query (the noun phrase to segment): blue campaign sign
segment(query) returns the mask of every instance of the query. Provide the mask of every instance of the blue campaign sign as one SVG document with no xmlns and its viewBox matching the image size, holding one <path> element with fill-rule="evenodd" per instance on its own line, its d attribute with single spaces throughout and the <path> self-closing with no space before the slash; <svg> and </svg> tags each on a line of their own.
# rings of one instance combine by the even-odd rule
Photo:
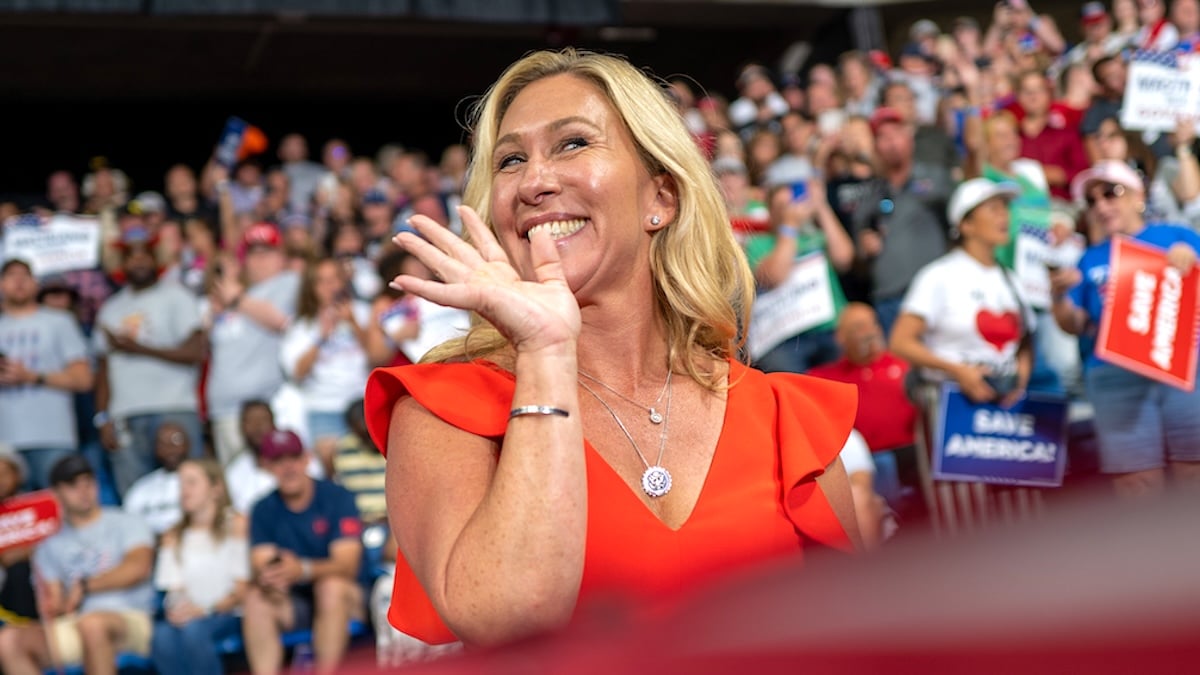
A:
<svg viewBox="0 0 1200 675">
<path fill-rule="evenodd" d="M 938 429 L 935 435 L 932 463 L 934 479 L 1045 487 L 1061 486 L 1066 460 L 1067 402 L 1060 397 L 1034 393 L 1008 409 L 989 404 L 974 404 L 952 384 L 946 383 L 942 387 Z"/>
</svg>

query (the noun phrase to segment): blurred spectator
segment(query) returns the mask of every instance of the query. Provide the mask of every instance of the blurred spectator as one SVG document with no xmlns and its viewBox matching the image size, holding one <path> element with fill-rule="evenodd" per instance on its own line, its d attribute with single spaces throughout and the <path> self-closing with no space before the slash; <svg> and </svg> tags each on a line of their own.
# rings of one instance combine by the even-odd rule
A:
<svg viewBox="0 0 1200 675">
<path fill-rule="evenodd" d="M 1195 119 L 1182 115 L 1170 139 L 1173 144 L 1173 153 L 1158 159 L 1154 173 L 1149 176 L 1150 184 L 1148 209 L 1155 215 L 1168 221 L 1186 225 L 1200 232 L 1200 164 L 1197 160 L 1196 151 Z"/>
<path fill-rule="evenodd" d="M 890 340 L 892 351 L 919 369 L 924 380 L 938 382 L 949 379 L 956 382 L 967 397 L 976 402 L 1015 401 L 1024 393 L 1031 364 L 1027 336 L 1034 319 L 1021 292 L 995 257 L 997 249 L 1008 242 L 1010 235 L 1008 202 L 1019 194 L 1014 186 L 983 179 L 972 179 L 960 185 L 951 199 L 948 216 L 958 229 L 957 247 L 920 271 L 905 299 L 903 310 Z"/>
<path fill-rule="evenodd" d="M 99 157 L 92 160 L 93 172 L 85 176 L 80 191 L 86 200 L 82 212 L 93 215 L 118 208 L 129 201 L 129 180 L 122 170 L 108 166 L 106 159 Z"/>
<path fill-rule="evenodd" d="M 1042 165 L 1052 195 L 1061 199 L 1070 199 L 1069 185 L 1074 176 L 1087 167 L 1088 162 L 1079 133 L 1074 129 L 1052 127 L 1050 118 L 1051 92 L 1050 85 L 1044 73 L 1035 71 L 1025 71 L 1016 78 L 1016 113 L 1020 122 L 1020 129 L 1022 141 L 1021 156 L 1038 161 Z"/>
<path fill-rule="evenodd" d="M 282 137 L 278 150 L 278 157 L 281 161 L 283 173 L 287 176 L 289 190 L 287 194 L 286 209 L 293 212 L 311 213 L 314 194 L 326 171 L 325 167 L 309 160 L 309 151 L 306 139 L 298 133 L 291 133 Z"/>
<path fill-rule="evenodd" d="M 338 261 L 342 266 L 345 277 L 348 281 L 348 288 L 356 299 L 368 301 L 377 295 L 381 286 L 375 264 L 365 253 L 365 239 L 359 225 L 352 223 L 344 223 L 335 227 L 330 234 L 330 241 L 325 248 L 330 257 Z"/>
<path fill-rule="evenodd" d="M 167 203 L 166 215 L 170 219 L 183 223 L 193 218 L 201 218 L 211 223 L 216 221 L 218 215 L 215 208 L 200 198 L 195 172 L 186 164 L 176 164 L 169 169 L 164 177 L 165 189 L 164 195 Z"/>
<path fill-rule="evenodd" d="M 469 165 L 469 158 L 466 146 L 459 144 L 451 144 L 444 149 L 439 163 L 439 167 L 442 178 L 442 182 L 439 188 L 443 193 L 461 194 L 464 186 Z M 681 80 L 675 77 L 672 81 L 672 86 L 678 92 L 686 92 L 687 96 L 682 100 L 689 105 L 689 110 L 696 112 L 694 108 L 695 101 L 689 88 L 684 84 L 680 87 Z M 699 124 L 703 125 L 703 120 L 699 120 Z"/>
<path fill-rule="evenodd" d="M 1172 0 L 1170 11 L 1171 22 L 1177 29 L 1180 35 L 1175 49 L 1185 53 L 1194 54 L 1200 52 L 1200 0 Z"/>
<path fill-rule="evenodd" d="M 957 166 L 959 162 L 958 152 L 952 139 L 940 127 L 920 120 L 917 115 L 915 94 L 909 84 L 901 80 L 894 80 L 886 83 L 881 91 L 880 106 L 898 114 L 903 122 L 915 128 L 914 146 L 916 163 L 924 165 L 940 165 L 948 171 Z"/>
<path fill-rule="evenodd" d="M 329 140 L 324 144 L 322 152 L 322 161 L 325 171 L 318 184 L 314 195 L 317 203 L 325 203 L 330 193 L 339 182 L 349 177 L 352 154 L 348 145 L 344 140 L 334 138 Z"/>
<path fill-rule="evenodd" d="M 413 215 L 426 215 L 442 225 L 449 225 L 449 216 L 441 197 L 436 191 L 436 187 L 428 180 L 427 171 L 430 161 L 425 153 L 418 151 L 405 151 L 392 164 L 389 174 L 398 193 L 398 205 L 397 214 L 393 229 L 398 230 Z"/>
<path fill-rule="evenodd" d="M 1031 331 L 1036 320 L 1018 284 L 996 258 L 996 250 L 1010 239 L 1008 200 L 1018 195 L 1015 187 L 977 177 L 961 184 L 950 199 L 947 216 L 957 229 L 956 248 L 922 269 L 912 283 L 890 339 L 891 350 L 911 364 L 923 381 L 935 385 L 945 381 L 955 382 L 966 397 L 974 403 L 996 403 L 1007 408 L 1023 397 L 1032 371 Z M 986 496 L 991 488 L 979 483 L 938 482 L 935 515 L 938 524 L 951 533 L 988 521 L 992 508 Z M 914 394 L 931 426 L 936 423 L 936 386 L 920 386 L 921 392 Z M 957 514 L 955 505 L 975 503 L 975 517 L 967 507 Z"/>
<path fill-rule="evenodd" d="M 0 427 L 0 441 L 16 448 L 30 467 L 22 475 L 28 489 L 46 488 L 49 471 L 57 460 L 76 451 L 80 447 L 72 393 L 90 390 L 94 382 L 86 342 L 75 317 L 62 310 L 39 306 L 36 300 L 38 288 L 29 264 L 19 259 L 9 259 L 0 268 Z"/>
<path fill-rule="evenodd" d="M 206 315 L 211 351 L 206 390 L 208 410 L 217 458 L 226 465 L 242 446 L 239 416 L 243 402 L 255 399 L 270 400 L 284 383 L 284 376 L 274 356 L 279 353 L 283 333 L 295 313 L 299 286 L 299 276 L 286 270 L 280 233 L 270 224 L 260 223 L 248 229 L 241 240 L 244 257 L 244 274 L 234 259 L 224 259 L 214 271 L 214 280 Z"/>
<path fill-rule="evenodd" d="M 1127 46 L 1129 38 L 1113 31 L 1113 19 L 1106 10 L 1103 2 L 1091 1 L 1083 4 L 1080 15 L 1080 23 L 1083 39 L 1064 54 L 1061 60 L 1067 65 L 1081 64 L 1090 65 L 1102 57 L 1116 55 Z"/>
<path fill-rule="evenodd" d="M 154 241 L 150 232 L 137 227 L 127 230 L 120 241 L 126 286 L 102 305 L 93 339 L 97 360 L 96 421 L 103 445 L 108 451 L 118 492 L 122 494 L 140 477 L 154 469 L 154 446 L 159 425 L 171 420 L 185 429 L 194 453 L 203 450 L 203 440 L 197 408 L 198 367 L 206 355 L 206 342 L 195 297 L 178 284 L 158 281 L 158 267 L 152 253 Z"/>
<path fill-rule="evenodd" d="M 1098 92 L 1093 98 L 1081 121 L 1079 129 L 1086 139 L 1096 133 L 1104 119 L 1119 119 L 1127 78 L 1127 65 L 1120 56 L 1105 56 L 1097 60 L 1091 67 Z M 1094 161 L 1099 158 L 1094 144 L 1089 140 L 1086 144 L 1086 150 L 1089 157 Z"/>
<path fill-rule="evenodd" d="M 838 60 L 841 87 L 844 100 L 844 108 L 847 114 L 868 117 L 873 113 L 877 103 L 881 79 L 877 77 L 872 63 L 865 53 L 855 50 L 843 53 Z"/>
<path fill-rule="evenodd" d="M 1112 13 L 1115 24 L 1114 32 L 1121 37 L 1123 43 L 1127 45 L 1133 45 L 1141 27 L 1137 0 L 1112 0 Z"/>
<path fill-rule="evenodd" d="M 74 214 L 81 211 L 81 205 L 78 185 L 75 179 L 68 171 L 61 170 L 51 173 L 47 180 L 47 200 L 52 211 L 58 213 Z"/>
<path fill-rule="evenodd" d="M 766 168 L 761 181 L 752 181 L 757 185 L 774 186 L 808 181 L 814 177 L 815 171 L 812 156 L 819 140 L 815 121 L 805 113 L 791 110 L 782 117 L 781 121 L 783 144 L 783 153 L 771 162 Z"/>
<path fill-rule="evenodd" d="M 181 517 L 180 504 L 180 475 L 178 470 L 183 461 L 191 455 L 186 430 L 179 424 L 168 421 L 160 425 L 156 434 L 155 455 L 159 468 L 141 477 L 130 486 L 123 499 L 123 507 L 125 511 L 138 517 L 148 525 L 157 537 L 161 535 L 178 523 Z"/>
<path fill-rule="evenodd" d="M 376 259 L 383 248 L 389 245 L 393 234 L 393 224 L 395 220 L 395 213 L 390 199 L 385 191 L 381 189 L 375 188 L 363 195 L 361 211 L 363 222 L 362 234 L 365 240 L 364 252 L 370 259 Z"/>
<path fill-rule="evenodd" d="M 871 121 L 881 173 L 862 194 L 862 201 L 855 207 L 853 227 L 857 255 L 870 265 L 871 297 L 885 332 L 889 334 L 905 294 L 917 270 L 936 258 L 945 250 L 946 236 L 944 205 L 951 189 L 951 178 L 944 164 L 931 164 L 915 161 L 915 129 L 898 111 L 885 107 L 877 110 Z"/>
<path fill-rule="evenodd" d="M 334 259 L 326 258 L 312 264 L 301 283 L 295 320 L 287 330 L 280 346 L 279 359 L 284 372 L 300 390 L 306 411 L 309 429 L 317 455 L 329 474 L 337 442 L 346 432 L 345 411 L 351 403 L 361 397 L 372 362 L 368 355 L 371 350 L 367 325 L 371 318 L 369 306 L 352 298 L 342 263 Z"/>
<path fill-rule="evenodd" d="M 33 590 L 30 560 L 34 547 L 30 545 L 9 548 L 0 553 L 0 625 L 6 623 L 19 624 L 25 621 L 37 619 L 37 609 Z M 22 492 L 21 487 L 28 473 L 28 465 L 15 448 L 5 442 L 0 442 L 0 504 Z"/>
<path fill-rule="evenodd" d="M 1114 488 L 1119 496 L 1134 497 L 1161 492 L 1166 484 L 1168 467 L 1172 480 L 1194 487 L 1200 480 L 1200 390 L 1188 392 L 1100 360 L 1094 352 L 1086 355 L 1084 370 L 1087 397 L 1095 409 L 1094 424 L 1099 444 L 1101 472 L 1111 475 Z M 1094 335 L 1105 306 L 1105 286 L 1108 280 L 1112 237 L 1127 236 L 1165 250 L 1169 264 L 1185 274 L 1193 268 L 1200 248 L 1200 235 L 1188 228 L 1162 222 L 1147 222 L 1144 215 L 1145 195 L 1141 178 L 1125 163 L 1105 159 L 1078 176 L 1072 187 L 1076 197 L 1087 204 L 1088 218 L 1104 238 L 1090 246 L 1075 269 L 1063 269 L 1052 275 L 1055 316 L 1063 330 L 1076 335 Z"/>
<path fill-rule="evenodd" d="M 119 652 L 149 653 L 154 595 L 150 580 L 153 563 L 153 535 L 142 521 L 121 511 L 100 506 L 94 473 L 83 456 L 73 455 L 62 459 L 52 467 L 50 480 L 63 511 L 63 529 L 39 544 L 32 559 L 42 623 L 0 628 L 0 665 L 7 674 L 36 673 L 45 668 L 81 665 L 88 675 L 116 673 L 116 657 Z"/>
<path fill-rule="evenodd" d="M 731 127 L 747 142 L 756 130 L 761 129 L 779 132 L 778 120 L 789 110 L 788 104 L 778 92 L 766 68 L 758 63 L 752 63 L 745 66 L 740 72 L 736 81 L 739 97 L 729 105 L 728 114 Z"/>
<path fill-rule="evenodd" d="M 858 408 L 855 426 L 873 455 L 876 469 L 874 488 L 896 511 L 906 512 L 904 487 L 915 494 L 919 484 L 915 455 L 914 434 L 917 412 L 904 387 L 909 370 L 908 363 L 887 350 L 883 332 L 873 309 L 864 303 L 849 303 L 839 316 L 835 337 L 843 355 L 838 361 L 810 369 L 810 375 L 857 385 L 859 391 Z"/>
<path fill-rule="evenodd" d="M 269 403 L 262 400 L 251 400 L 244 403 L 240 411 L 240 431 L 242 438 L 239 451 L 225 467 L 226 482 L 231 502 L 237 512 L 248 515 L 256 502 L 276 488 L 273 476 L 260 466 L 259 449 L 263 440 L 276 429 L 274 415 Z"/>
<path fill-rule="evenodd" d="M 379 259 L 378 272 L 381 283 L 381 291 L 371 303 L 372 322 L 368 327 L 369 331 L 382 333 L 382 342 L 387 351 L 371 358 L 388 366 L 409 364 L 409 360 L 400 349 L 400 345 L 419 336 L 420 328 L 419 309 L 416 296 L 410 296 L 390 286 L 390 282 L 397 276 L 412 271 L 422 272 L 423 265 L 404 249 L 394 249 Z M 377 335 L 375 344 L 379 344 Z"/>
<path fill-rule="evenodd" d="M 1096 85 L 1090 66 L 1086 62 L 1069 65 L 1061 75 L 1061 96 L 1052 102 L 1049 114 L 1049 126 L 1060 128 L 1075 132 L 1080 129 L 1083 116 L 1090 106 Z"/>
<path fill-rule="evenodd" d="M 836 275 L 848 269 L 854 258 L 853 243 L 827 202 L 825 185 L 819 181 L 773 187 L 768 194 L 773 233 L 753 236 L 746 240 L 744 247 L 760 293 L 782 288 L 787 292 L 797 292 L 786 288 L 796 266 L 820 256 L 825 272 L 825 288 L 818 286 L 808 292 L 826 293 L 835 318 L 846 302 Z M 781 329 L 791 320 L 790 311 L 782 314 L 753 314 L 749 331 L 777 335 L 779 339 L 763 345 L 764 353 L 752 355 L 756 367 L 767 372 L 785 372 L 802 373 L 813 367 L 833 360 L 838 356 L 833 337 L 833 319 L 793 334 Z"/>
<path fill-rule="evenodd" d="M 176 508 L 183 518 L 164 534 L 158 555 L 154 581 L 156 587 L 164 593 L 165 618 L 155 624 L 151 654 L 158 673 L 189 673 L 207 675 L 223 673 L 223 666 L 214 646 L 218 640 L 238 634 L 240 622 L 236 613 L 240 608 L 249 576 L 249 560 L 246 519 L 232 511 L 220 465 L 211 459 L 191 459 L 182 463 L 178 470 L 179 487 Z"/>
<path fill-rule="evenodd" d="M 1172 50 L 1179 43 L 1180 33 L 1178 28 L 1167 20 L 1165 0 L 1137 0 L 1138 16 L 1141 27 L 1133 39 L 1133 44 L 1135 48 L 1162 52 Z"/>
<path fill-rule="evenodd" d="M 363 618 L 365 607 L 363 590 L 358 581 L 362 554 L 362 526 L 353 496 L 346 489 L 326 481 L 315 481 L 305 474 L 307 457 L 299 437 L 289 431 L 276 431 L 264 439 L 259 453 L 265 466 L 275 477 L 279 488 L 262 499 L 254 508 L 250 521 L 251 567 L 252 581 L 245 599 L 243 629 L 248 661 L 253 672 L 278 672 L 284 653 L 279 639 L 281 632 L 311 627 L 318 672 L 332 672 L 343 657 L 349 638 L 347 624 L 351 618 Z"/>
<path fill-rule="evenodd" d="M 255 160 L 245 160 L 235 168 L 232 179 L 227 188 L 234 214 L 251 213 L 256 211 L 265 194 L 262 170 Z"/>
<path fill-rule="evenodd" d="M 375 446 L 367 430 L 364 413 L 363 402 L 360 398 L 350 405 L 345 412 L 348 432 L 340 438 L 333 461 L 335 481 L 354 495 L 357 507 L 365 524 L 387 523 L 385 483 L 386 459 Z"/>
</svg>

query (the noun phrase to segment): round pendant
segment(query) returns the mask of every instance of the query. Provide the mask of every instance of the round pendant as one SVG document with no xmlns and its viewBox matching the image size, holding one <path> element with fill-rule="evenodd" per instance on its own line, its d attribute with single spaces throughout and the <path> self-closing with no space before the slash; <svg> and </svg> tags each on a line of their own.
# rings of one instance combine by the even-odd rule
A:
<svg viewBox="0 0 1200 675">
<path fill-rule="evenodd" d="M 642 480 L 642 485 L 643 489 L 647 495 L 653 498 L 661 497 L 665 495 L 670 491 L 672 484 L 672 478 L 670 473 L 664 468 L 660 466 L 651 466 L 643 473 Z"/>
<path fill-rule="evenodd" d="M 663 415 L 653 408 L 651 408 L 650 411 L 649 420 L 654 424 L 660 424 L 664 421 Z"/>
</svg>

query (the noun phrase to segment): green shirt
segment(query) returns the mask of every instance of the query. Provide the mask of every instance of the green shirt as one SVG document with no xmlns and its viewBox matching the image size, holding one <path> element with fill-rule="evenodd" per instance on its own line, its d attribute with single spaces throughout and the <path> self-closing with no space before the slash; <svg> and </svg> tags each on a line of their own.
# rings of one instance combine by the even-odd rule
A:
<svg viewBox="0 0 1200 675">
<path fill-rule="evenodd" d="M 748 237 L 744 244 L 744 249 L 751 269 L 756 269 L 775 247 L 776 234 L 760 234 Z M 823 231 L 811 225 L 800 228 L 796 241 L 797 245 L 796 260 L 816 252 L 824 253 L 826 249 L 826 237 Z M 846 303 L 846 299 L 836 273 L 827 259 L 826 264 L 830 287 L 833 295 L 834 313 L 835 319 L 815 327 L 811 330 L 833 330 L 836 324 L 836 320 Z"/>
</svg>

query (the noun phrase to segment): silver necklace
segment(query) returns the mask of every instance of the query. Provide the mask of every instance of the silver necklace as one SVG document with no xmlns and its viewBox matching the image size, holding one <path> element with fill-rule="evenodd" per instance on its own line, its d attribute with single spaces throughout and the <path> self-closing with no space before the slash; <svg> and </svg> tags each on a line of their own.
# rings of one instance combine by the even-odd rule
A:
<svg viewBox="0 0 1200 675">
<path fill-rule="evenodd" d="M 656 410 L 657 406 L 669 389 L 673 371 L 669 370 L 663 389 L 655 400 L 653 406 L 646 406 L 626 396 L 597 378 L 579 369 L 579 374 L 596 383 L 613 393 L 622 399 L 638 407 L 646 410 L 649 414 L 649 421 L 656 425 L 661 424 L 664 420 L 664 415 Z"/>
<path fill-rule="evenodd" d="M 582 381 L 578 383 L 599 402 L 610 414 L 617 425 L 631 444 L 635 452 L 645 467 L 641 480 L 642 488 L 647 495 L 652 498 L 658 498 L 667 494 L 672 486 L 672 476 L 661 464 L 665 449 L 669 420 L 672 392 L 670 386 L 670 375 L 668 375 L 666 393 L 667 398 L 666 407 L 666 413 L 663 419 L 664 423 L 660 435 L 660 447 L 656 462 L 652 465 L 648 462 L 625 425 L 614 410 L 592 389 Z"/>
</svg>

